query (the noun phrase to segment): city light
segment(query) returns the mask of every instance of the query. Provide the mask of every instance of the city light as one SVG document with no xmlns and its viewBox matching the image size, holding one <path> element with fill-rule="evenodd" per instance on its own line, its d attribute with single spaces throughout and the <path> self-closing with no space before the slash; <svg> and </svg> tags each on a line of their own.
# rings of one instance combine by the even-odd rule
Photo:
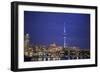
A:
<svg viewBox="0 0 100 73">
<path fill-rule="evenodd" d="M 65 45 L 64 46 L 60 46 L 55 43 L 51 43 L 49 46 L 41 45 L 34 45 L 30 44 L 30 40 L 28 39 L 30 39 L 29 34 L 26 34 L 24 38 L 24 61 L 48 61 L 52 60 L 50 61 L 55 60 L 65 60 L 80 59 L 89 59 L 90 57 L 90 51 L 87 49 L 82 49 L 78 47 L 73 46 L 75 47 L 69 47 Z M 64 39 L 64 44 L 65 42 L 65 37 Z"/>
</svg>

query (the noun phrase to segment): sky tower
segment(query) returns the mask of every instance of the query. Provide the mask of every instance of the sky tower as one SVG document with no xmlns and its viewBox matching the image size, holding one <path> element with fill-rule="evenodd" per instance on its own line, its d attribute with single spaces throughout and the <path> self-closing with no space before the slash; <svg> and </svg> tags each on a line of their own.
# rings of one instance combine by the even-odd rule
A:
<svg viewBox="0 0 100 73">
<path fill-rule="evenodd" d="M 64 48 L 66 48 L 66 27 L 64 22 L 64 38 L 63 36 L 64 40 Z"/>
</svg>

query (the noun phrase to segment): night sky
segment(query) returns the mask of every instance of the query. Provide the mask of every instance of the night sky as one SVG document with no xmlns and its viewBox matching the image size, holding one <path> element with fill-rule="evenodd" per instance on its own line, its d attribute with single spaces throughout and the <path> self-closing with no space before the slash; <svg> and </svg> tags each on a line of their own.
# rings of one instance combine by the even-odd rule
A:
<svg viewBox="0 0 100 73">
<path fill-rule="evenodd" d="M 34 44 L 49 45 L 54 42 L 58 45 L 63 46 L 63 44 L 64 38 L 63 40 L 64 34 L 64 23 L 66 28 L 66 35 L 67 33 L 66 37 L 67 37 L 66 43 L 67 41 L 67 46 L 74 46 L 79 47 L 83 49 L 89 49 L 90 47 L 90 14 L 86 14 L 72 13 L 62 13 L 46 12 L 38 12 L 28 11 L 24 11 L 24 36 L 27 32 L 29 34 L 30 38 L 30 42 Z"/>
</svg>

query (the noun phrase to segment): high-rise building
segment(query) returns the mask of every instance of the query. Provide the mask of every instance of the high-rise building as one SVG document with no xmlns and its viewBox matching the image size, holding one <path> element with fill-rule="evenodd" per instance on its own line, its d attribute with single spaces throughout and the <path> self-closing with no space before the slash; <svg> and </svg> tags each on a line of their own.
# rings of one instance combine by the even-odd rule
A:
<svg viewBox="0 0 100 73">
<path fill-rule="evenodd" d="M 27 49 L 29 48 L 29 41 L 30 43 L 29 39 L 29 37 L 30 39 L 29 34 L 26 34 L 24 38 L 24 48 Z"/>
<path fill-rule="evenodd" d="M 65 49 L 67 45 L 66 44 L 66 27 L 64 22 L 64 38 L 63 36 L 64 40 L 64 47 Z"/>
</svg>

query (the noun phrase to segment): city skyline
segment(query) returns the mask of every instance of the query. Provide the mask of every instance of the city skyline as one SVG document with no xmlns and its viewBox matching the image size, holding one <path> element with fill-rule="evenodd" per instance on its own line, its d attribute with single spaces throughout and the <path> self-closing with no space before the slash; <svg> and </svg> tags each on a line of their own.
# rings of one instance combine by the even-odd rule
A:
<svg viewBox="0 0 100 73">
<path fill-rule="evenodd" d="M 25 34 L 29 33 L 30 37 L 30 42 L 35 44 L 39 44 L 48 45 L 52 43 L 53 42 L 54 42 L 59 45 L 62 46 L 64 46 L 64 42 L 66 43 L 66 47 L 67 45 L 70 46 L 74 46 L 82 48 L 86 48 L 89 49 L 90 47 L 90 15 L 88 14 L 84 14 L 68 13 L 60 13 L 42 12 L 38 12 L 24 11 L 24 34 Z M 65 42 L 64 40 L 65 37 Z"/>
</svg>

